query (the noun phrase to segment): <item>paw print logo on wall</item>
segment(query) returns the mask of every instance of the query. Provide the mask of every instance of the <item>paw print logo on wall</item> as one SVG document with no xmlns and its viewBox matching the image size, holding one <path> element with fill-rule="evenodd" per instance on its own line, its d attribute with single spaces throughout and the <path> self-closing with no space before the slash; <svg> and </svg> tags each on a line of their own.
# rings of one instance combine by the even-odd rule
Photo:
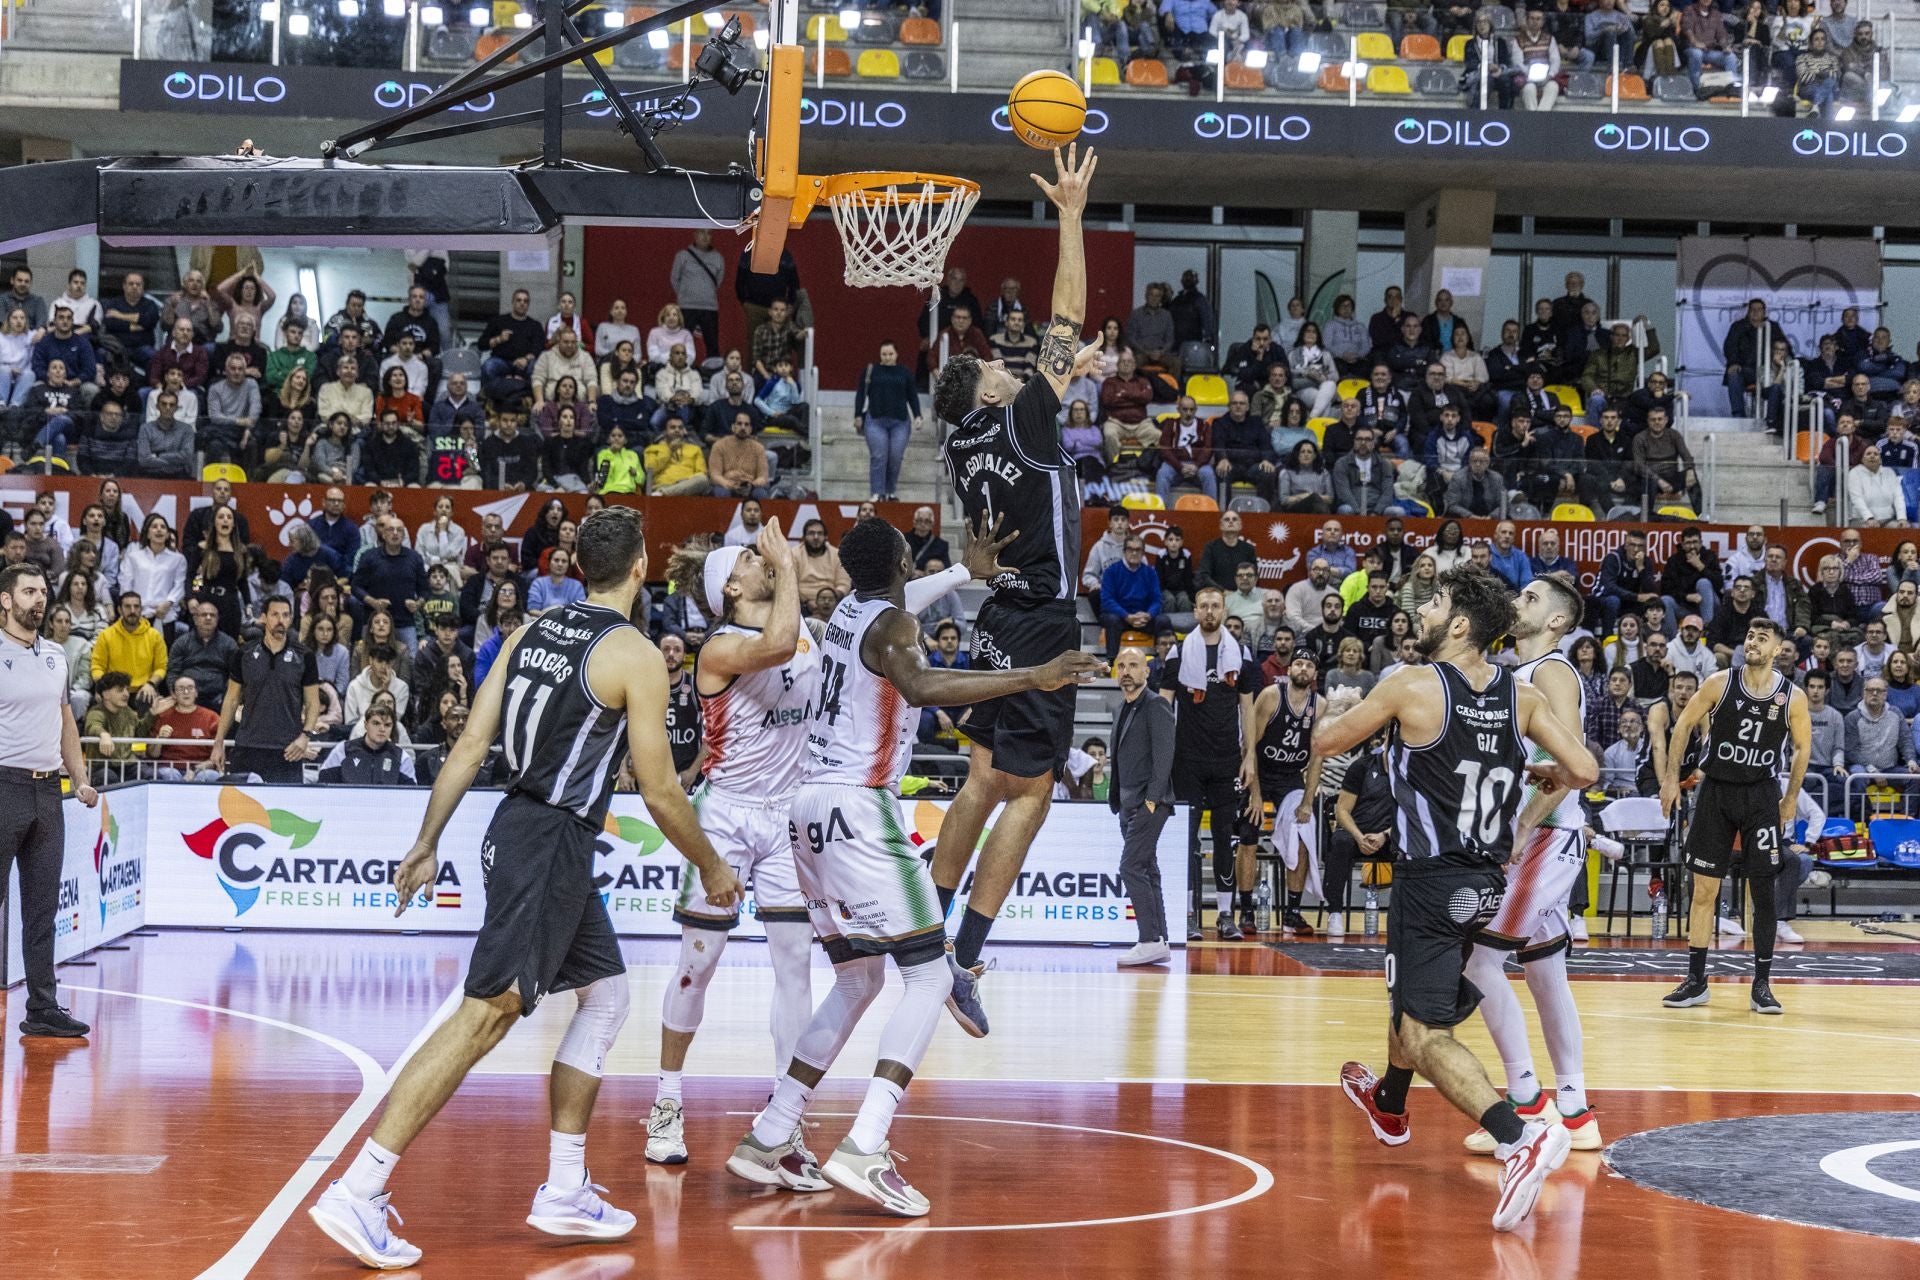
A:
<svg viewBox="0 0 1920 1280">
<path fill-rule="evenodd" d="M 270 522 L 279 532 L 279 539 L 282 545 L 290 547 L 287 530 L 288 523 L 296 519 L 304 521 L 311 519 L 318 509 L 310 497 L 302 496 L 297 504 L 289 495 L 276 507 L 269 507 L 267 515 Z"/>
</svg>

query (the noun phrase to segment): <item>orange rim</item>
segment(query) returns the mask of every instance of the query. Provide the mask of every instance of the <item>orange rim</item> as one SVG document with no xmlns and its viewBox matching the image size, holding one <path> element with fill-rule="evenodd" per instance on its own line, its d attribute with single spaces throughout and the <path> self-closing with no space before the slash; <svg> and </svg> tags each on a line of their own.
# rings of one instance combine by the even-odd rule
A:
<svg viewBox="0 0 1920 1280">
<path fill-rule="evenodd" d="M 800 175 L 797 190 L 788 213 L 788 225 L 794 228 L 802 226 L 816 206 L 861 191 L 881 191 L 891 187 L 898 189 L 901 202 L 918 201 L 941 203 L 964 196 L 973 197 L 979 194 L 979 184 L 971 180 L 949 175 L 912 171 L 859 171 L 827 175 Z M 766 200 L 762 209 L 772 209 L 774 201 Z"/>
</svg>

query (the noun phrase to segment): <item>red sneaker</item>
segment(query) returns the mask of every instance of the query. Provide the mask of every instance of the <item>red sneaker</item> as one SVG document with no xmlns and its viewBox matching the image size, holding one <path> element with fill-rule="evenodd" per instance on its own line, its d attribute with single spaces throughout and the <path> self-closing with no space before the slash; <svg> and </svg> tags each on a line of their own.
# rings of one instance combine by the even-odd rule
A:
<svg viewBox="0 0 1920 1280">
<path fill-rule="evenodd" d="M 1366 1115 L 1375 1137 L 1384 1145 L 1391 1147 L 1403 1145 L 1410 1140 L 1410 1119 L 1406 1113 L 1393 1113 L 1381 1110 L 1374 1099 L 1379 1081 L 1365 1064 L 1351 1061 L 1343 1065 L 1340 1076 L 1342 1090 L 1351 1102 Z"/>
</svg>

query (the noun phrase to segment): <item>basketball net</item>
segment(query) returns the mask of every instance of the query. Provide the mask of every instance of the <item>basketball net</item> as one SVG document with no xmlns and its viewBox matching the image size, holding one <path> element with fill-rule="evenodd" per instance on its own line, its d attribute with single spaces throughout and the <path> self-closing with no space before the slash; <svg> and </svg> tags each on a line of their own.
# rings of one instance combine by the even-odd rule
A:
<svg viewBox="0 0 1920 1280">
<path fill-rule="evenodd" d="M 941 281 L 948 252 L 980 195 L 978 184 L 963 179 L 924 175 L 885 175 L 903 180 L 888 183 L 882 175 L 843 174 L 825 181 L 822 197 L 829 207 L 843 243 L 846 284 L 853 287 L 907 286 L 929 288 Z"/>
</svg>

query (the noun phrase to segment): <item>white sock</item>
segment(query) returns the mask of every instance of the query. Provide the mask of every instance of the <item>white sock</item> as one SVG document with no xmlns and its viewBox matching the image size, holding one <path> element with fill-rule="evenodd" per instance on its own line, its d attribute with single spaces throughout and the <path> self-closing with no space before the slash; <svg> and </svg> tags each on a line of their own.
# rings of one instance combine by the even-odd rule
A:
<svg viewBox="0 0 1920 1280">
<path fill-rule="evenodd" d="M 1557 1082 L 1556 1103 L 1563 1112 L 1584 1110 L 1588 1105 L 1584 1089 L 1583 1032 L 1567 972 L 1567 953 L 1563 951 L 1525 965 L 1527 982 L 1537 1011 Z"/>
<path fill-rule="evenodd" d="M 807 1027 L 813 1012 L 811 978 L 812 925 L 803 922 L 773 921 L 765 925 L 774 978 L 774 989 L 770 1015 L 770 1026 L 774 1049 L 774 1082 L 786 1073 L 798 1041 Z"/>
<path fill-rule="evenodd" d="M 683 1071 L 679 1070 L 670 1071 L 663 1069 L 658 1072 L 656 1094 L 656 1101 L 670 1100 L 681 1103 L 683 1096 Z"/>
<path fill-rule="evenodd" d="M 772 1147 L 788 1140 L 801 1122 L 814 1090 L 788 1074 L 778 1081 L 768 1105 L 753 1119 L 752 1130 L 755 1140 L 765 1147 Z"/>
<path fill-rule="evenodd" d="M 848 1138 L 854 1148 L 865 1154 L 874 1154 L 886 1141 L 889 1128 L 900 1101 L 904 1095 L 904 1087 L 897 1082 L 876 1075 L 870 1080 L 869 1087 Z"/>
<path fill-rule="evenodd" d="M 1501 1058 L 1506 1075 L 1508 1097 L 1520 1102 L 1530 1101 L 1537 1096 L 1539 1086 L 1527 1040 L 1524 1012 L 1505 975 L 1505 952 L 1477 944 L 1466 964 L 1466 976 L 1481 993 L 1479 1009 Z"/>
<path fill-rule="evenodd" d="M 389 1177 L 399 1158 L 397 1154 L 387 1150 L 369 1138 L 342 1178 L 346 1190 L 358 1200 L 371 1200 L 383 1194 Z"/>
<path fill-rule="evenodd" d="M 1219 919 L 1230 922 L 1232 918 L 1233 896 L 1233 891 L 1222 890 L 1217 892 L 1217 908 Z"/>
<path fill-rule="evenodd" d="M 550 1134 L 548 1186 L 557 1190 L 575 1190 L 586 1185 L 585 1134 L 568 1134 L 553 1129 Z"/>
</svg>

